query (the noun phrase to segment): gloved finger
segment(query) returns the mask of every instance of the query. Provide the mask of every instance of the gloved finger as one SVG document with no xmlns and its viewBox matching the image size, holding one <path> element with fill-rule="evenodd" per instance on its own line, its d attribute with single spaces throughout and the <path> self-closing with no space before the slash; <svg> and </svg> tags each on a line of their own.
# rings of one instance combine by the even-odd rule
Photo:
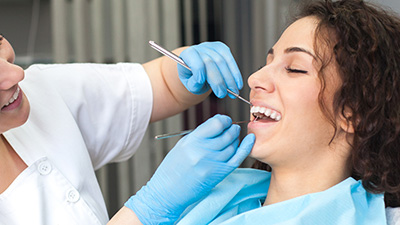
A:
<svg viewBox="0 0 400 225">
<path fill-rule="evenodd" d="M 194 94 L 202 94 L 209 90 L 209 86 L 207 84 L 201 83 L 196 83 L 198 82 L 194 79 L 196 78 L 191 77 L 186 81 L 186 85 L 184 86 L 188 89 L 187 90 Z"/>
<path fill-rule="evenodd" d="M 212 138 L 218 136 L 226 129 L 232 125 L 232 120 L 229 116 L 217 114 L 203 123 L 198 126 L 191 134 L 188 135 L 192 136 L 196 136 L 198 138 Z"/>
<path fill-rule="evenodd" d="M 255 141 L 255 135 L 251 133 L 252 134 L 248 134 L 242 141 L 236 152 L 233 156 L 227 163 L 229 165 L 236 167 L 238 167 L 250 153 Z"/>
<path fill-rule="evenodd" d="M 234 124 L 227 128 L 218 136 L 211 138 L 206 139 L 201 143 L 204 147 L 204 148 L 216 151 L 221 151 L 225 149 L 226 147 L 230 145 L 239 137 L 240 133 L 240 126 L 236 124 Z"/>
<path fill-rule="evenodd" d="M 206 79 L 206 67 L 204 62 L 199 52 L 197 50 L 195 45 L 184 50 L 180 55 L 180 56 L 187 66 L 191 69 L 192 75 L 186 79 L 190 79 L 194 81 L 191 81 L 195 83 L 201 84 L 205 83 Z"/>
<path fill-rule="evenodd" d="M 243 79 L 240 71 L 235 59 L 234 58 L 228 46 L 221 42 L 213 42 L 213 47 L 217 53 L 218 52 L 224 59 L 224 60 L 227 64 L 232 75 L 239 90 L 243 88 Z M 236 90 L 231 90 L 234 91 Z"/>
<path fill-rule="evenodd" d="M 211 56 L 206 53 L 206 49 L 202 48 L 204 49 L 199 49 L 199 51 L 202 51 L 200 55 L 201 58 L 204 63 L 206 70 L 206 78 L 207 82 L 213 91 L 215 95 L 219 98 L 221 98 L 225 97 L 227 93 L 226 89 L 227 87 L 224 80 L 222 75 L 214 58 L 218 54 L 214 54 L 214 56 Z M 218 59 L 222 61 L 222 58 Z"/>
<path fill-rule="evenodd" d="M 185 67 L 178 63 L 177 62 L 178 71 L 182 71 L 183 73 L 184 74 L 188 76 L 192 76 L 192 72 L 191 69 L 189 69 Z"/>
<path fill-rule="evenodd" d="M 235 78 L 226 61 L 224 57 L 219 52 L 215 51 L 212 47 L 205 46 L 199 49 L 202 53 L 202 58 L 206 64 L 210 63 L 210 69 L 215 69 L 211 71 L 207 70 L 207 81 L 214 92 L 220 91 L 219 89 L 223 88 L 223 92 L 219 95 L 215 94 L 220 98 L 225 97 L 226 93 L 227 93 L 225 89 L 228 88 L 236 93 L 239 93 L 239 88 L 236 83 Z M 211 66 L 215 64 L 216 68 Z M 207 61 L 211 59 L 213 61 Z"/>
<path fill-rule="evenodd" d="M 226 162 L 230 159 L 231 159 L 234 154 L 235 154 L 239 144 L 239 138 L 237 138 L 229 145 L 224 149 L 220 151 L 218 151 L 208 150 L 208 154 L 203 158 L 211 159 L 210 160 L 218 162 Z"/>
</svg>

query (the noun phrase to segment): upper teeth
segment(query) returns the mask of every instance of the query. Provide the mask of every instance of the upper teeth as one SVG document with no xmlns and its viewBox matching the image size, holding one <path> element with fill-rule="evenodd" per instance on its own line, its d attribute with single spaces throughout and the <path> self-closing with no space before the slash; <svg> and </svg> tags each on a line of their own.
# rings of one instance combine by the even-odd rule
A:
<svg viewBox="0 0 400 225">
<path fill-rule="evenodd" d="M 15 101 L 18 97 L 20 90 L 18 87 L 17 89 L 13 95 L 10 99 L 7 104 L 3 105 L 6 106 L 7 106 Z"/>
<path fill-rule="evenodd" d="M 281 116 L 278 112 L 268 108 L 257 106 L 253 106 L 250 112 L 256 117 L 262 118 L 263 117 L 268 117 L 277 121 L 279 121 L 281 120 Z"/>
</svg>

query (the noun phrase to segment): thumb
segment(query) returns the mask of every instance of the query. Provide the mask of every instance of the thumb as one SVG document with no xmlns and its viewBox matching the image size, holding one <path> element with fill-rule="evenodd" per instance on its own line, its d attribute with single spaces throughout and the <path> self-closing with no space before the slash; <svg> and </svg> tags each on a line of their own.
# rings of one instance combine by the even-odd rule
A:
<svg viewBox="0 0 400 225">
<path fill-rule="evenodd" d="M 198 92 L 202 85 L 199 85 L 193 76 L 191 76 L 191 77 L 187 79 L 186 87 L 189 91 L 193 93 L 194 91 L 194 93 Z"/>
<path fill-rule="evenodd" d="M 235 155 L 227 162 L 227 164 L 233 166 L 238 167 L 250 153 L 255 141 L 255 135 L 251 133 L 252 134 L 248 134 L 242 141 L 242 142 L 238 148 Z"/>
</svg>

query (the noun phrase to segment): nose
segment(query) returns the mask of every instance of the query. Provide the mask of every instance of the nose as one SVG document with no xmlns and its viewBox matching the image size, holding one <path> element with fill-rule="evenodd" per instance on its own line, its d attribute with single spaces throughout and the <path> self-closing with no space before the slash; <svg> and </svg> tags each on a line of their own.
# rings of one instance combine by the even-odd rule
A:
<svg viewBox="0 0 400 225">
<path fill-rule="evenodd" d="M 256 91 L 273 92 L 275 89 L 275 85 L 273 79 L 271 75 L 271 70 L 270 72 L 268 68 L 269 67 L 265 66 L 264 67 L 260 69 L 251 75 L 249 76 L 248 81 L 249 86 L 251 89 L 251 91 Z"/>
<path fill-rule="evenodd" d="M 24 77 L 24 70 L 20 67 L 14 64 L 3 58 L 0 58 L 0 91 L 7 90 L 19 83 Z"/>
</svg>

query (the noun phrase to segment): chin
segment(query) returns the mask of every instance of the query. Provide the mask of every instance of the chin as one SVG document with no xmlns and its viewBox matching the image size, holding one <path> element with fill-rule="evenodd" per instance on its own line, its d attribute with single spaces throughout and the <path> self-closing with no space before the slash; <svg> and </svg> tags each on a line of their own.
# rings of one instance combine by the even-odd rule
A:
<svg viewBox="0 0 400 225">
<path fill-rule="evenodd" d="M 281 152 L 282 154 L 282 148 L 279 146 L 277 146 L 270 142 L 264 142 L 257 144 L 257 138 L 256 141 L 249 155 L 250 158 L 254 159 L 266 164 L 270 164 L 271 163 L 277 159 L 277 157 L 282 157 Z"/>
<path fill-rule="evenodd" d="M 259 161 L 265 161 L 262 159 L 265 159 L 266 152 L 262 150 L 264 149 L 259 147 L 258 147 L 255 145 L 254 145 L 249 155 L 249 157 L 250 157 Z"/>
<path fill-rule="evenodd" d="M 19 120 L 18 118 L 19 124 L 18 126 L 25 124 L 29 117 L 30 113 L 30 106 L 29 102 L 27 98 L 24 93 L 23 98 L 23 100 L 20 111 L 19 116 Z"/>
<path fill-rule="evenodd" d="M 0 133 L 3 133 L 11 129 L 19 127 L 26 123 L 29 117 L 30 111 L 30 105 L 28 99 L 27 99 L 24 94 L 22 103 L 20 107 L 16 113 L 14 115 L 5 117 L 1 119 L 0 124 L 1 125 L 0 129 Z"/>
</svg>

